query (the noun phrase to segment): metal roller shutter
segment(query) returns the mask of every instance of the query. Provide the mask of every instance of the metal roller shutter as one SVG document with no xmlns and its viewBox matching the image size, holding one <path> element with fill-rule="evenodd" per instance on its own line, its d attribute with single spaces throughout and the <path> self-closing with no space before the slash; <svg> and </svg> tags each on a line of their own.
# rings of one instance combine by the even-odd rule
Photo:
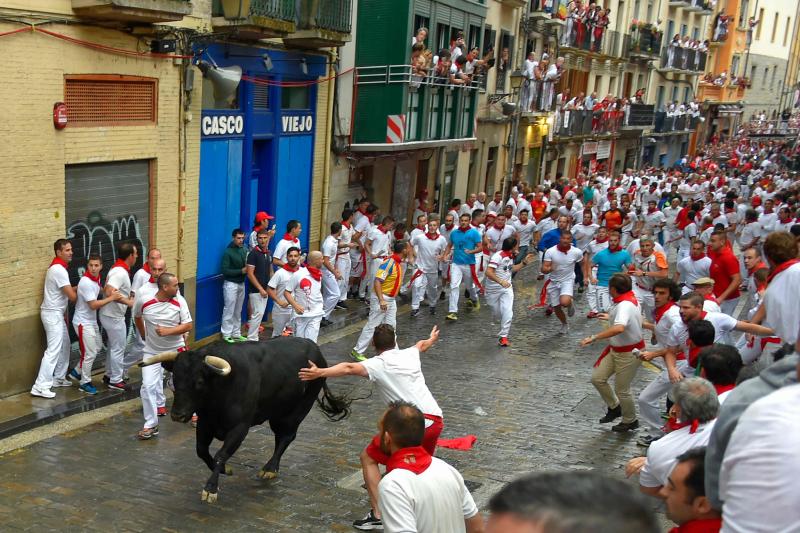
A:
<svg viewBox="0 0 800 533">
<path fill-rule="evenodd" d="M 431 13 L 431 0 L 417 0 L 415 3 L 415 13 L 422 16 L 430 17 Z"/>
</svg>

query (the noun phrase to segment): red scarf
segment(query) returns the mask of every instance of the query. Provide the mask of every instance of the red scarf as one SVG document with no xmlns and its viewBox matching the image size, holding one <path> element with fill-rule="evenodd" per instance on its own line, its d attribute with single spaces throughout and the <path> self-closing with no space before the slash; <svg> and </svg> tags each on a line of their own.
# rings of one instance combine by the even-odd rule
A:
<svg viewBox="0 0 800 533">
<path fill-rule="evenodd" d="M 403 469 L 408 470 L 418 475 L 425 471 L 429 467 L 432 462 L 432 458 L 428 452 L 421 446 L 415 446 L 401 449 L 393 453 L 389 458 L 386 464 L 386 471 L 388 473 L 395 469 Z"/>
<path fill-rule="evenodd" d="M 151 269 L 150 268 L 149 263 L 145 262 L 142 268 L 143 268 L 144 271 L 149 274 L 151 273 Z"/>
<path fill-rule="evenodd" d="M 704 296 L 704 298 L 705 300 L 714 302 L 715 303 L 719 304 L 719 303 L 713 293 L 710 293 Z"/>
<path fill-rule="evenodd" d="M 514 256 L 515 255 L 511 252 L 513 251 L 501 251 L 500 253 L 501 257 L 510 258 Z"/>
<path fill-rule="evenodd" d="M 613 247 L 609 246 L 608 249 L 610 253 L 614 253 L 619 252 L 623 249 L 622 248 L 620 245 L 615 246 L 617 247 Z"/>
<path fill-rule="evenodd" d="M 128 272 L 130 272 L 130 268 L 129 266 L 125 261 L 121 259 L 117 259 L 112 268 L 117 267 L 119 267 L 123 268 Z"/>
<path fill-rule="evenodd" d="M 88 270 L 84 272 L 83 276 L 88 278 L 92 281 L 98 284 L 98 286 L 101 286 L 100 280 L 100 276 L 92 276 Z"/>
<path fill-rule="evenodd" d="M 557 245 L 558 250 L 562 252 L 563 253 L 568 253 L 571 247 L 571 245 L 566 247 L 562 247 L 561 243 Z"/>
<path fill-rule="evenodd" d="M 52 261 L 50 265 L 50 266 L 59 265 L 65 268 L 66 269 L 68 268 L 68 264 L 62 259 L 58 257 L 55 257 Z"/>
<path fill-rule="evenodd" d="M 652 214 L 656 212 L 657 210 L 657 208 L 655 207 L 651 208 L 648 208 L 648 214 Z"/>
<path fill-rule="evenodd" d="M 597 244 L 601 244 L 606 242 L 610 239 L 607 237 L 603 239 L 597 238 L 596 237 L 595 241 Z"/>
<path fill-rule="evenodd" d="M 676 431 L 685 427 L 690 427 L 689 433 L 692 434 L 696 433 L 700 423 L 698 419 L 694 419 L 687 422 L 679 423 L 674 417 L 669 417 L 663 429 L 668 433 L 671 432 Z"/>
<path fill-rule="evenodd" d="M 455 224 L 452 224 L 448 226 L 446 223 L 444 226 L 447 231 L 452 231 L 453 227 L 454 229 Z"/>
<path fill-rule="evenodd" d="M 638 306 L 638 301 L 635 296 L 634 292 L 632 290 L 621 294 L 616 297 L 613 297 L 612 300 L 615 304 L 620 303 L 624 301 L 628 301 Z"/>
<path fill-rule="evenodd" d="M 390 257 L 399 265 L 403 260 L 401 256 L 397 254 L 392 254 Z"/>
<path fill-rule="evenodd" d="M 262 250 L 258 245 L 257 245 L 253 247 L 253 251 L 255 251 L 260 252 L 266 256 L 269 255 L 269 249 L 267 248 Z"/>
<path fill-rule="evenodd" d="M 672 528 L 668 533 L 717 533 L 720 531 L 722 524 L 722 518 L 710 518 L 708 519 L 698 519 L 689 521 L 677 527 Z"/>
<path fill-rule="evenodd" d="M 299 242 L 298 240 L 289 233 L 285 233 L 283 237 L 283 241 L 284 240 L 296 243 Z"/>
<path fill-rule="evenodd" d="M 668 303 L 654 310 L 654 315 L 655 321 L 657 324 L 668 310 L 675 306 L 675 304 L 673 301 L 669 301 Z"/>
<path fill-rule="evenodd" d="M 767 265 L 762 261 L 761 261 L 751 269 L 748 269 L 748 275 L 752 275 L 757 271 L 763 268 L 767 268 Z"/>
<path fill-rule="evenodd" d="M 282 267 L 282 268 L 291 273 L 293 273 L 297 271 L 299 269 L 295 266 L 294 268 L 290 267 L 288 263 L 284 263 Z"/>
<path fill-rule="evenodd" d="M 322 275 L 322 270 L 314 267 L 308 266 L 307 265 L 307 269 L 312 278 L 318 282 L 321 281 Z"/>
<path fill-rule="evenodd" d="M 792 259 L 777 266 L 769 276 L 767 282 L 770 283 L 774 278 L 776 276 L 780 273 L 786 270 L 795 264 L 800 263 L 800 259 Z"/>
<path fill-rule="evenodd" d="M 387 234 L 388 232 L 388 228 L 386 228 L 382 225 L 384 224 L 379 224 L 376 228 L 384 234 Z"/>
<path fill-rule="evenodd" d="M 458 230 L 462 232 L 466 232 L 473 228 L 472 227 L 462 228 L 464 227 L 460 226 L 459 225 Z"/>
<path fill-rule="evenodd" d="M 426 237 L 431 240 L 436 240 L 441 236 L 437 233 L 425 233 Z"/>
<path fill-rule="evenodd" d="M 735 386 L 735 384 L 730 384 L 726 385 L 714 385 L 714 387 L 716 391 L 718 396 L 733 389 Z"/>
<path fill-rule="evenodd" d="M 350 223 L 346 221 L 342 221 L 342 225 L 347 228 L 349 229 L 351 226 L 351 224 Z"/>
</svg>

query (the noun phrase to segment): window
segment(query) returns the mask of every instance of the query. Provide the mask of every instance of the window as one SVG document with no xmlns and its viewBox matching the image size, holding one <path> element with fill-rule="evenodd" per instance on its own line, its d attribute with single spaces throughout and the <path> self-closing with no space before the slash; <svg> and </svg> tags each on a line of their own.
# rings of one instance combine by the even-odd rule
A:
<svg viewBox="0 0 800 533">
<path fill-rule="evenodd" d="M 775 42 L 776 34 L 778 26 L 779 18 L 779 14 L 780 13 L 776 12 L 774 17 L 774 21 L 772 29 L 771 38 L 770 42 L 773 43 Z"/>
<path fill-rule="evenodd" d="M 482 51 L 484 55 L 490 51 L 495 49 L 496 45 L 496 31 L 492 30 L 491 26 L 486 25 L 484 31 L 483 40 L 482 42 L 483 46 Z"/>
<path fill-rule="evenodd" d="M 685 87 L 684 90 L 683 101 L 684 103 L 689 101 L 689 93 L 690 89 L 689 87 Z"/>
<path fill-rule="evenodd" d="M 688 34 L 688 29 L 686 24 L 681 24 L 681 29 L 680 33 L 681 37 L 682 38 Z"/>
<path fill-rule="evenodd" d="M 64 97 L 71 126 L 106 126 L 152 124 L 157 122 L 158 83 L 156 79 L 136 76 L 104 75 L 68 75 L 65 79 Z"/>
<path fill-rule="evenodd" d="M 285 87 L 281 89 L 281 109 L 310 109 L 309 98 L 309 87 Z"/>
<path fill-rule="evenodd" d="M 763 26 L 764 16 L 764 8 L 760 8 L 758 17 L 757 21 L 756 36 L 756 40 L 759 40 L 761 37 L 761 30 Z"/>
<path fill-rule="evenodd" d="M 671 94 L 671 102 L 673 102 L 677 100 L 678 98 L 678 87 L 674 86 L 673 86 Z"/>
<path fill-rule="evenodd" d="M 505 83 L 507 78 L 507 74 L 511 71 L 513 62 L 512 63 L 513 36 L 504 31 L 501 31 L 499 49 L 495 52 L 496 61 L 495 65 L 496 75 L 496 92 L 505 92 Z"/>
<path fill-rule="evenodd" d="M 741 5 L 738 24 L 739 27 L 746 27 L 746 19 L 749 13 L 749 0 L 742 0 Z"/>
<path fill-rule="evenodd" d="M 633 20 L 639 20 L 640 0 L 635 0 L 634 2 L 633 15 Z"/>
<path fill-rule="evenodd" d="M 757 66 L 753 65 L 751 68 L 750 78 L 750 82 L 751 84 L 755 82 L 757 70 Z"/>
<path fill-rule="evenodd" d="M 448 25 L 442 24 L 437 24 L 436 43 L 436 52 L 445 48 L 449 50 L 449 43 L 450 29 Z"/>
<path fill-rule="evenodd" d="M 738 69 L 740 61 L 740 56 L 735 54 L 732 58 L 731 62 L 730 75 L 733 76 L 737 76 L 738 74 Z"/>
<path fill-rule="evenodd" d="M 656 108 L 657 110 L 661 110 L 664 103 L 664 87 L 660 85 L 657 89 L 656 104 Z"/>
<path fill-rule="evenodd" d="M 468 46 L 468 50 L 472 50 L 474 48 L 480 49 L 480 26 L 470 25 L 469 28 L 469 33 L 467 42 Z"/>
<path fill-rule="evenodd" d="M 414 26 L 413 30 L 414 32 L 414 36 L 416 36 L 417 30 L 423 27 L 429 29 L 429 18 L 424 16 L 415 14 L 414 21 Z M 430 41 L 431 36 L 429 35 L 425 40 Z M 430 31 L 427 32 L 430 33 Z"/>
<path fill-rule="evenodd" d="M 769 67 L 765 67 L 764 71 L 764 75 L 761 80 L 762 82 L 761 87 L 763 88 L 762 89 L 766 87 L 766 83 L 769 73 Z"/>
<path fill-rule="evenodd" d="M 674 35 L 674 29 L 675 25 L 674 21 L 670 20 L 668 20 L 667 26 L 667 30 L 666 34 L 663 39 L 664 43 L 669 43 L 672 39 Z"/>
<path fill-rule="evenodd" d="M 485 180 L 483 190 L 487 191 L 487 195 L 493 194 L 495 186 L 495 168 L 498 151 L 498 147 L 489 147 L 487 158 Z"/>
<path fill-rule="evenodd" d="M 784 34 L 783 41 L 783 46 L 786 47 L 787 45 L 787 40 L 789 36 L 790 32 L 791 22 L 791 17 L 787 17 Z"/>
<path fill-rule="evenodd" d="M 773 66 L 772 71 L 770 82 L 770 89 L 774 89 L 775 82 L 777 69 L 777 66 Z"/>
</svg>

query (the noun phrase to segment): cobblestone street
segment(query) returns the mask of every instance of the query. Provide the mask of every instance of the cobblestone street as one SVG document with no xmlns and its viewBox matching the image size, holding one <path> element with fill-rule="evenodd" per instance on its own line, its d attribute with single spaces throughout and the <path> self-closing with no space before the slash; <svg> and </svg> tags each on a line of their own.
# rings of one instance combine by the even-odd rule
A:
<svg viewBox="0 0 800 533">
<path fill-rule="evenodd" d="M 338 423 L 329 423 L 315 407 L 283 459 L 279 478 L 268 482 L 257 479 L 255 474 L 272 453 L 273 439 L 267 427 L 254 428 L 230 463 L 235 475 L 221 478 L 219 500 L 213 507 L 200 502 L 200 491 L 210 473 L 195 455 L 193 428 L 162 418 L 159 437 L 143 443 L 133 437 L 142 424 L 139 401 L 130 402 L 129 410 L 95 425 L 53 437 L 2 456 L 3 476 L 0 485 L 0 519 L 4 530 L 132 530 L 197 531 L 201 530 L 352 531 L 350 523 L 368 510 L 366 494 L 361 488 L 358 454 L 373 433 L 383 407 L 376 393 L 366 400 L 354 402 L 351 418 Z M 635 433 L 619 435 L 596 423 L 605 409 L 589 381 L 592 365 L 602 345 L 580 350 L 577 340 L 601 329 L 599 322 L 586 320 L 585 301 L 580 296 L 570 337 L 559 337 L 556 317 L 545 318 L 543 310 L 526 311 L 532 299 L 532 269 L 519 276 L 510 348 L 499 348 L 488 306 L 477 312 L 462 311 L 457 323 L 445 323 L 445 306 L 441 302 L 435 320 L 442 329 L 440 343 L 422 357 L 427 383 L 445 413 L 444 439 L 473 433 L 479 439 L 471 451 L 438 450 L 437 455 L 460 469 L 480 507 L 503 483 L 532 470 L 555 469 L 595 470 L 622 479 L 624 462 L 642 451 L 635 444 Z M 426 312 L 411 320 L 405 307 L 398 316 L 399 343 L 402 348 L 427 335 L 434 321 Z M 330 364 L 345 360 L 358 334 L 353 327 L 325 334 L 334 338 L 321 347 Z M 331 381 L 333 391 L 366 397 L 371 385 L 365 380 L 347 379 Z M 641 368 L 634 388 L 638 391 L 653 374 Z"/>
</svg>

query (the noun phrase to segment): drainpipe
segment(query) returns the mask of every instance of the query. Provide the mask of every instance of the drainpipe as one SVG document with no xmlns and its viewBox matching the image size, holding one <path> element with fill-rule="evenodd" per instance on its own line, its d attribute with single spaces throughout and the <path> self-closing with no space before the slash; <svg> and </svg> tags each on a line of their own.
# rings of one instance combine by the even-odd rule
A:
<svg viewBox="0 0 800 533">
<path fill-rule="evenodd" d="M 334 86 L 338 81 L 337 77 L 328 81 L 328 90 L 326 106 L 327 111 L 328 123 L 325 135 L 325 147 L 323 169 L 322 198 L 321 202 L 320 237 L 320 243 L 328 233 L 328 215 L 330 200 L 330 188 L 332 133 L 333 124 L 335 123 L 333 115 L 334 99 L 335 93 Z M 334 76 L 335 72 L 333 65 L 338 59 L 336 50 L 331 50 L 329 53 L 328 77 Z"/>
<path fill-rule="evenodd" d="M 185 260 L 184 239 L 186 204 L 186 170 L 188 146 L 187 125 L 192 119 L 191 113 L 187 112 L 191 97 L 185 90 L 187 69 L 194 68 L 188 63 L 179 67 L 179 104 L 180 108 L 178 128 L 179 140 L 179 148 L 178 152 L 179 164 L 177 208 L 178 206 L 177 233 L 176 276 L 180 282 L 184 281 L 185 271 L 184 273 Z"/>
</svg>

